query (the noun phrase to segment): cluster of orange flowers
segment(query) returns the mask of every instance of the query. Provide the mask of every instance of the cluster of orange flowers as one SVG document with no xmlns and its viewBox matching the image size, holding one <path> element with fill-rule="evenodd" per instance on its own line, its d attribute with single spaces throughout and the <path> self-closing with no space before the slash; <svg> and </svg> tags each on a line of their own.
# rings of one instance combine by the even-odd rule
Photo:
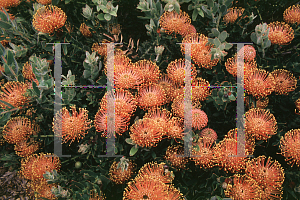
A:
<svg viewBox="0 0 300 200">
<path fill-rule="evenodd" d="M 123 194 L 123 200 L 136 199 L 142 199 L 165 200 L 184 200 L 183 196 L 178 189 L 171 185 L 171 183 L 174 178 L 173 172 L 171 172 L 165 167 L 165 163 L 147 163 L 139 170 L 138 174 L 135 179 L 129 182 Z"/>
<path fill-rule="evenodd" d="M 126 181 L 130 179 L 133 174 L 134 169 L 135 165 L 135 164 L 130 161 L 126 162 L 124 162 L 125 166 L 122 166 L 122 165 L 121 161 L 118 162 L 114 161 L 110 168 L 109 172 L 110 180 L 117 184 L 124 184 L 125 182 Z"/>
</svg>

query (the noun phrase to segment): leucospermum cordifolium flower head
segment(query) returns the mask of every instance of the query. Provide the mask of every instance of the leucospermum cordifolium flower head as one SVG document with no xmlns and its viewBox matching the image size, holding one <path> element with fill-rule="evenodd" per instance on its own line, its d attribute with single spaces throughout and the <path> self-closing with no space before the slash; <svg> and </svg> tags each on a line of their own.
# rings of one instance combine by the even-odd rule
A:
<svg viewBox="0 0 300 200">
<path fill-rule="evenodd" d="M 278 21 L 268 24 L 269 29 L 270 27 L 270 31 L 268 37 L 272 44 L 285 45 L 291 42 L 294 38 L 294 30 L 287 24 L 283 22 L 279 22 Z"/>
<path fill-rule="evenodd" d="M 223 20 L 226 24 L 229 23 L 234 23 L 238 18 L 239 17 L 242 15 L 245 9 L 243 8 L 239 8 L 233 7 L 235 8 L 230 8 L 227 10 L 227 14 L 225 16 L 224 14 Z"/>
<path fill-rule="evenodd" d="M 299 149 L 300 137 L 300 129 L 293 129 L 285 133 L 285 135 L 281 137 L 280 143 L 280 147 L 281 153 L 285 158 L 285 159 L 291 166 L 295 165 L 299 167 L 300 165 L 300 153 L 298 149 Z"/>
<path fill-rule="evenodd" d="M 300 24 L 300 15 L 299 17 L 300 11 L 300 7 L 298 3 L 297 5 L 293 5 L 289 7 L 284 11 L 283 16 L 285 22 L 286 20 L 286 22 L 291 24 L 295 23 Z"/>
<path fill-rule="evenodd" d="M 38 31 L 45 33 L 49 33 L 50 34 L 62 27 L 65 24 L 67 17 L 64 11 L 56 6 L 48 5 L 49 6 L 44 6 L 38 9 L 33 18 L 32 26 Z"/>
</svg>

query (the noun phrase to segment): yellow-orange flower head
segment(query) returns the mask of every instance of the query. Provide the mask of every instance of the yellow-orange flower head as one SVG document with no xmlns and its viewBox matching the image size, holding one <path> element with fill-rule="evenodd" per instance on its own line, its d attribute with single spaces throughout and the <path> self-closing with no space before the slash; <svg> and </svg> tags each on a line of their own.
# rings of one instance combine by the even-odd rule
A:
<svg viewBox="0 0 300 200">
<path fill-rule="evenodd" d="M 180 145 L 173 145 L 168 147 L 164 158 L 171 163 L 172 166 L 176 168 L 181 169 L 185 168 L 186 163 L 188 162 L 188 158 L 187 157 L 183 157 L 184 155 L 184 148 Z"/>
<path fill-rule="evenodd" d="M 33 74 L 32 65 L 28 62 L 27 62 L 23 65 L 23 68 L 22 73 L 24 78 L 27 79 L 32 80 L 36 78 L 34 72 Z"/>
<path fill-rule="evenodd" d="M 284 11 L 283 15 L 284 21 L 286 21 L 288 23 L 292 24 L 297 23 L 299 26 L 300 22 L 300 5 L 299 4 L 291 6 Z"/>
<path fill-rule="evenodd" d="M 37 2 L 43 5 L 47 5 L 52 3 L 52 0 L 37 0 Z"/>
<path fill-rule="evenodd" d="M 140 71 L 140 75 L 141 74 L 143 79 L 143 83 L 144 85 L 148 85 L 152 83 L 157 83 L 160 77 L 160 72 L 159 68 L 155 63 L 150 60 L 139 60 L 138 62 L 134 63 L 136 69 Z"/>
<path fill-rule="evenodd" d="M 201 131 L 199 136 L 201 137 L 205 137 L 213 139 L 213 141 L 216 141 L 218 137 L 217 134 L 213 129 L 209 128 L 206 128 Z"/>
<path fill-rule="evenodd" d="M 205 68 L 210 69 L 218 63 L 219 59 L 217 59 L 211 60 L 211 48 L 214 46 L 210 44 L 206 44 L 208 43 L 208 37 L 207 37 L 202 34 L 196 33 L 198 34 L 190 34 L 183 38 L 182 43 L 193 43 L 195 44 L 191 44 L 191 57 L 194 62 L 199 66 Z M 185 44 L 182 44 L 181 46 L 181 50 L 184 56 L 185 54 Z"/>
<path fill-rule="evenodd" d="M 250 45 L 246 45 L 240 50 L 241 52 L 243 48 L 244 52 L 244 60 L 246 61 L 250 61 L 255 59 L 256 55 L 256 51 L 254 47 Z"/>
<path fill-rule="evenodd" d="M 270 28 L 270 31 L 268 37 L 272 44 L 285 45 L 292 41 L 294 38 L 294 30 L 287 24 L 283 22 L 279 22 L 278 21 L 268 24 L 268 28 Z"/>
<path fill-rule="evenodd" d="M 256 97 L 260 98 L 265 97 L 271 94 L 275 89 L 275 80 L 273 76 L 271 74 L 264 70 L 258 69 L 259 70 L 255 70 L 245 78 L 245 89 L 247 93 Z"/>
<path fill-rule="evenodd" d="M 30 136 L 31 135 L 35 135 L 37 134 L 39 130 L 39 126 L 29 120 L 28 118 L 24 117 L 14 117 L 16 118 L 11 118 L 6 124 L 3 129 L 2 133 L 5 140 L 10 144 L 16 144 L 22 141 L 27 140 Z"/>
<path fill-rule="evenodd" d="M 207 126 L 208 120 L 208 118 L 205 112 L 199 109 L 195 108 L 193 109 L 192 110 L 192 127 L 198 130 L 200 130 Z"/>
<path fill-rule="evenodd" d="M 198 77 L 193 81 L 192 82 L 192 101 L 195 102 L 200 101 L 204 101 L 211 93 L 210 83 L 206 80 L 199 77 Z"/>
<path fill-rule="evenodd" d="M 237 61 L 237 56 L 233 56 L 235 57 L 230 58 L 229 57 L 225 63 L 226 70 L 235 77 L 237 77 L 237 73 L 241 70 L 238 70 Z M 252 60 L 244 62 L 244 76 L 246 77 L 252 73 L 256 68 L 257 70 L 257 64 L 255 60 Z M 238 66 L 240 67 L 241 66 L 242 68 L 242 65 Z"/>
<path fill-rule="evenodd" d="M 6 8 L 19 6 L 18 5 L 22 2 L 19 0 L 0 0 L 0 8 L 2 7 Z"/>
<path fill-rule="evenodd" d="M 191 22 L 191 20 L 188 14 L 182 11 L 181 10 L 179 15 L 175 10 L 171 12 L 166 11 L 166 12 L 162 13 L 164 14 L 160 17 L 159 22 L 160 26 L 169 34 L 173 33 L 178 34 L 182 34 L 186 33 L 186 26 L 190 24 Z"/>
<path fill-rule="evenodd" d="M 36 142 L 28 143 L 26 141 L 22 141 L 18 143 L 14 146 L 14 149 L 17 155 L 21 157 L 27 157 L 31 155 L 36 151 L 39 149 L 39 143 Z"/>
<path fill-rule="evenodd" d="M 230 23 L 234 23 L 238 18 L 239 17 L 242 15 L 245 9 L 243 8 L 239 8 L 233 7 L 235 8 L 230 8 L 227 10 L 227 14 L 223 16 L 223 20 L 227 25 L 230 21 Z"/>
<path fill-rule="evenodd" d="M 58 112 L 54 118 L 53 127 L 54 134 L 58 136 L 58 137 L 62 137 L 62 142 L 65 143 L 71 140 L 70 144 L 75 141 L 76 138 L 78 140 L 84 137 L 87 133 L 91 126 L 92 121 L 88 119 L 88 112 L 87 110 L 83 108 L 79 108 L 79 112 L 76 111 L 76 107 L 75 106 L 71 106 L 71 116 L 69 111 L 65 108 Z"/>
<path fill-rule="evenodd" d="M 137 100 L 138 98 L 138 103 L 139 107 L 143 109 L 143 110 L 154 109 L 165 104 L 167 100 L 166 95 L 164 91 L 161 87 L 156 84 L 157 85 L 152 85 L 145 87 L 139 88 L 138 94 L 139 93 Z"/>
<path fill-rule="evenodd" d="M 286 95 L 290 92 L 294 91 L 296 89 L 297 81 L 297 80 L 290 71 L 283 69 L 278 69 L 271 72 L 271 73 L 275 80 L 275 90 L 276 94 L 281 95 L 283 94 Z"/>
<path fill-rule="evenodd" d="M 281 137 L 280 144 L 281 153 L 285 158 L 285 159 L 292 167 L 295 163 L 299 168 L 300 164 L 300 153 L 299 149 L 300 143 L 300 129 L 293 129 L 289 131 L 285 134 L 285 135 Z"/>
<path fill-rule="evenodd" d="M 282 193 L 281 188 L 282 190 L 282 185 L 284 181 L 284 171 L 279 162 L 275 160 L 273 161 L 272 162 L 271 157 L 268 158 L 266 162 L 265 163 L 266 158 L 264 155 L 253 159 L 252 160 L 247 162 L 245 171 L 246 175 L 254 179 L 262 189 L 262 197 L 261 199 L 271 200 L 276 199 L 281 199 Z"/>
<path fill-rule="evenodd" d="M 214 140 L 212 138 L 204 137 L 200 137 L 195 145 L 195 146 L 192 150 L 192 157 L 189 158 L 196 163 L 194 164 L 197 165 L 201 168 L 205 168 L 205 169 L 214 167 L 215 165 L 215 157 L 213 149 L 213 145 L 215 144 Z M 196 148 L 197 144 L 199 148 L 196 149 Z"/>
<path fill-rule="evenodd" d="M 128 166 L 125 166 L 123 169 L 121 165 L 120 167 L 120 162 L 118 162 L 114 161 L 110 168 L 109 172 L 110 180 L 117 184 L 124 184 L 125 182 L 125 181 L 129 180 L 132 175 L 133 175 L 134 165 L 131 161 L 128 162 Z"/>
<path fill-rule="evenodd" d="M 56 30 L 62 27 L 65 23 L 67 18 L 65 13 L 63 12 L 61 8 L 55 7 L 57 6 L 47 5 L 49 6 L 44 6 L 38 9 L 36 13 L 34 14 L 32 23 L 35 29 L 38 31 L 45 33 L 52 33 Z"/>
<path fill-rule="evenodd" d="M 262 192 L 255 180 L 245 175 L 243 175 L 235 174 L 233 180 L 233 185 L 229 184 L 224 192 L 226 196 L 231 198 L 232 199 L 236 200 L 240 199 L 244 199 L 261 200 L 261 194 Z"/>
<path fill-rule="evenodd" d="M 92 37 L 92 34 L 90 30 L 89 31 L 90 27 L 88 26 L 84 23 L 83 22 L 80 26 L 80 31 L 84 37 Z"/>
<path fill-rule="evenodd" d="M 25 178 L 31 180 L 44 180 L 46 179 L 42 176 L 44 175 L 46 171 L 50 172 L 54 170 L 54 169 L 58 171 L 60 168 L 60 162 L 59 157 L 55 156 L 56 155 L 40 153 L 39 155 L 35 154 L 31 155 L 32 156 L 27 157 L 21 161 L 21 169 L 20 174 Z"/>
<path fill-rule="evenodd" d="M 15 107 L 17 107 L 20 109 L 29 101 L 29 97 L 25 95 L 28 88 L 28 85 L 22 82 L 16 82 L 10 81 L 6 83 L 1 88 L 3 92 L 0 92 L 0 100 L 4 101 L 10 104 Z M 0 106 L 4 108 L 8 106 L 7 105 L 3 103 L 0 102 Z"/>
<path fill-rule="evenodd" d="M 275 118 L 273 114 L 268 111 L 264 109 L 257 108 L 253 108 L 246 112 L 245 116 L 246 120 L 245 124 L 246 132 L 254 137 L 258 140 L 266 140 L 277 133 L 277 123 Z"/>
</svg>

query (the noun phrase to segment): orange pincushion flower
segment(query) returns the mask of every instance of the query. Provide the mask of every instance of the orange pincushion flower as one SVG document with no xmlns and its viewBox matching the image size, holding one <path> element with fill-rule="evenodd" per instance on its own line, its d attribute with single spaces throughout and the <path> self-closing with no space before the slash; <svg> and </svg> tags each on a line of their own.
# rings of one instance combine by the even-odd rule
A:
<svg viewBox="0 0 300 200">
<path fill-rule="evenodd" d="M 166 103 L 168 103 L 172 101 L 172 97 L 174 92 L 174 84 L 172 80 L 171 82 L 171 79 L 165 74 L 159 79 L 158 83 L 158 87 L 159 85 L 164 91 L 166 95 L 167 100 Z"/>
<path fill-rule="evenodd" d="M 294 39 L 294 31 L 289 25 L 284 23 L 285 22 L 280 22 L 276 21 L 269 24 L 268 23 L 268 28 L 270 28 L 270 30 L 268 36 L 268 37 L 272 44 L 284 45 L 289 43 L 290 42 Z"/>
<path fill-rule="evenodd" d="M 172 110 L 172 113 L 176 116 L 182 118 L 184 118 L 184 96 L 183 92 L 176 97 L 173 102 L 171 106 Z M 192 108 L 196 108 L 200 109 L 201 108 L 201 104 L 198 102 L 192 102 Z"/>
<path fill-rule="evenodd" d="M 52 187 L 57 185 L 55 184 L 48 184 L 47 181 L 42 179 L 43 180 L 35 180 L 30 182 L 30 188 L 34 193 L 30 195 L 36 198 L 34 199 L 46 198 L 50 200 L 55 200 L 57 199 L 53 193 L 51 191 Z"/>
<path fill-rule="evenodd" d="M 235 77 L 237 77 L 238 68 L 237 65 L 237 56 L 233 56 L 235 57 L 230 58 L 229 57 L 225 63 L 226 70 Z M 252 61 L 248 61 L 244 62 L 244 73 L 245 77 L 246 77 L 252 73 L 256 68 L 257 70 L 257 64 L 255 60 L 250 60 Z M 242 68 L 242 65 L 241 66 Z"/>
<path fill-rule="evenodd" d="M 81 34 L 85 37 L 92 37 L 92 34 L 90 30 L 89 31 L 90 27 L 88 26 L 84 23 L 83 22 L 80 26 L 80 30 Z"/>
<path fill-rule="evenodd" d="M 196 80 L 192 81 L 192 100 L 193 102 L 200 101 L 204 101 L 211 93 L 210 89 L 212 89 L 208 86 L 210 86 L 210 83 L 206 80 L 198 77 Z M 196 87 L 193 87 L 194 86 Z"/>
<path fill-rule="evenodd" d="M 0 0 L 0 8 L 2 7 L 6 8 L 19 6 L 18 5 L 22 2 L 19 0 Z"/>
<path fill-rule="evenodd" d="M 140 60 L 134 64 L 137 70 L 139 70 L 141 75 L 142 75 L 143 79 L 143 83 L 144 85 L 148 85 L 152 83 L 157 83 L 159 79 L 160 75 L 160 71 L 158 66 L 153 62 L 149 60 Z"/>
<path fill-rule="evenodd" d="M 251 155 L 254 153 L 255 147 L 255 138 L 247 132 L 245 132 L 244 140 L 238 140 L 239 138 L 242 139 L 242 137 L 240 136 L 238 136 L 237 128 L 233 129 L 231 129 L 225 136 L 224 138 L 227 138 L 236 140 L 237 143 L 238 141 L 240 142 L 236 145 L 240 145 L 240 151 L 244 151 Z M 245 148 L 245 150 L 241 149 L 244 148 Z M 242 153 L 243 155 L 243 152 Z"/>
<path fill-rule="evenodd" d="M 28 62 L 26 62 L 23 66 L 23 68 L 22 73 L 24 78 L 27 79 L 32 80 L 36 78 L 35 75 L 32 70 L 32 65 Z"/>
<path fill-rule="evenodd" d="M 132 175 L 133 175 L 133 171 L 134 165 L 131 161 L 127 163 L 128 165 L 124 167 L 120 165 L 120 162 L 118 162 L 114 161 L 110 168 L 109 172 L 110 180 L 117 184 L 124 184 L 125 182 L 125 181 L 129 180 Z"/>
<path fill-rule="evenodd" d="M 197 165 L 201 168 L 205 168 L 205 169 L 214 167 L 215 165 L 215 157 L 213 149 L 213 147 L 212 147 L 215 143 L 213 139 L 212 138 L 202 137 L 201 139 L 200 137 L 192 150 L 192 156 L 189 158 L 196 163 L 194 164 Z M 197 144 L 199 148 L 196 148 Z"/>
<path fill-rule="evenodd" d="M 45 33 L 53 33 L 55 29 L 56 30 L 62 27 L 65 23 L 67 18 L 65 13 L 62 10 L 62 9 L 55 6 L 49 5 L 39 8 L 37 11 L 34 15 L 33 17 L 33 21 L 32 23 L 34 28 L 38 31 Z"/>
<path fill-rule="evenodd" d="M 115 92 L 115 105 L 114 103 L 115 109 L 115 113 L 120 116 L 126 118 L 130 118 L 131 116 L 135 111 L 137 107 L 137 102 L 135 98 L 129 91 L 122 89 L 116 89 Z M 100 104 L 102 109 L 105 110 L 107 110 L 107 102 L 112 101 L 113 99 L 112 95 L 108 96 L 108 93 L 106 92 L 102 99 Z M 107 97 L 109 98 L 107 101 Z"/>
<path fill-rule="evenodd" d="M 175 10 L 171 12 L 165 11 L 159 20 L 159 25 L 160 23 L 161 28 L 165 29 L 166 33 L 170 34 L 174 32 L 176 34 L 182 34 L 186 33 L 186 29 L 185 31 L 186 26 L 190 24 L 191 22 L 191 20 L 188 14 L 182 11 L 181 10 L 179 15 Z"/>
<path fill-rule="evenodd" d="M 154 120 L 155 124 L 156 122 L 156 127 L 162 134 L 166 134 L 166 133 L 168 130 L 168 122 L 169 122 L 171 118 L 171 114 L 168 110 L 164 109 L 155 109 L 150 111 L 144 115 L 143 119 L 149 118 L 150 119 Z"/>
<path fill-rule="evenodd" d="M 299 26 L 300 22 L 300 5 L 299 4 L 291 6 L 284 11 L 283 15 L 284 21 L 286 21 L 288 23 L 292 24 L 297 23 Z"/>
<path fill-rule="evenodd" d="M 268 111 L 264 109 L 257 108 L 253 108 L 246 112 L 245 116 L 246 118 L 245 122 L 245 126 L 247 134 L 252 135 L 252 137 L 254 137 L 258 140 L 266 140 L 277 133 L 277 123 L 275 118 L 273 114 Z"/>
<path fill-rule="evenodd" d="M 161 129 L 157 127 L 157 122 L 150 118 L 144 118 L 146 119 L 141 119 L 136 121 L 130 128 L 130 137 L 133 141 L 136 144 L 142 147 L 154 147 L 158 144 L 157 143 L 161 141 L 164 134 L 162 130 Z"/>
<path fill-rule="evenodd" d="M 254 179 L 247 177 L 249 176 L 243 175 L 235 174 L 233 180 L 233 185 L 229 184 L 228 186 L 224 192 L 227 197 L 229 197 L 234 200 L 245 199 L 261 200 L 261 193 L 262 193 L 261 189 L 258 185 Z"/>
<path fill-rule="evenodd" d="M 29 101 L 29 97 L 25 95 L 27 91 L 28 87 L 28 85 L 24 83 L 20 82 L 16 82 L 10 81 L 6 83 L 1 88 L 3 92 L 0 92 L 0 100 L 4 101 L 10 104 L 15 107 L 17 107 L 20 109 Z M 7 106 L 6 104 L 2 103 L 0 103 L 0 106 L 4 108 Z"/>
<path fill-rule="evenodd" d="M 114 67 L 115 77 L 116 75 L 116 74 L 120 73 L 129 68 L 132 69 L 134 69 L 136 71 L 135 67 L 131 62 L 131 61 L 127 56 L 123 55 L 116 55 L 113 57 L 114 61 Z M 106 61 L 104 68 L 104 71 L 106 75 L 107 73 L 107 63 Z M 137 71 L 136 74 L 139 74 Z"/>
<path fill-rule="evenodd" d="M 29 120 L 28 118 L 24 117 L 14 117 L 16 118 L 11 118 L 6 124 L 3 129 L 2 133 L 5 140 L 10 144 L 16 144 L 20 142 L 29 138 L 31 134 L 32 135 L 36 135 L 39 130 L 39 126 Z"/>
<path fill-rule="evenodd" d="M 285 134 L 285 135 L 281 137 L 280 144 L 281 153 L 285 158 L 285 159 L 292 167 L 295 163 L 299 168 L 300 164 L 300 153 L 299 149 L 300 143 L 300 129 L 293 129 L 289 131 Z"/>
<path fill-rule="evenodd" d="M 192 110 L 192 127 L 196 129 L 200 130 L 206 126 L 207 126 L 208 120 L 208 118 L 205 112 L 199 109 L 195 108 L 193 109 Z"/>
<path fill-rule="evenodd" d="M 144 179 L 134 180 L 128 183 L 128 185 L 125 189 L 123 195 L 123 200 L 128 200 L 137 199 L 141 200 L 145 199 L 158 200 L 169 200 L 168 197 L 168 188 L 169 186 L 158 180 L 153 179 L 143 178 Z"/>
<path fill-rule="evenodd" d="M 281 189 L 285 178 L 284 175 L 284 171 L 279 162 L 275 160 L 276 161 L 271 161 L 271 160 L 270 156 L 266 162 L 265 163 L 266 158 L 264 155 L 253 159 L 252 160 L 247 162 L 246 169 L 245 171 L 246 175 L 254 179 L 262 189 L 263 191 L 262 195 L 262 199 L 281 199 L 282 194 Z"/>
<path fill-rule="evenodd" d="M 283 69 L 278 69 L 271 72 L 271 73 L 275 80 L 275 90 L 276 94 L 281 95 L 283 94 L 286 95 L 290 92 L 295 90 L 297 84 L 297 80 L 290 71 Z"/>
<path fill-rule="evenodd" d="M 246 162 L 249 158 L 245 156 L 246 157 L 242 157 L 238 155 L 237 148 L 238 148 L 236 139 L 226 138 L 225 138 L 220 142 L 218 143 L 214 149 L 215 154 L 216 158 L 216 163 L 217 163 L 219 167 L 223 168 L 225 172 L 230 172 L 232 173 L 241 172 L 245 169 L 246 163 Z M 249 155 L 246 148 L 245 150 L 245 155 Z"/>
<path fill-rule="evenodd" d="M 267 97 L 263 97 L 265 98 L 261 98 L 256 101 L 256 107 L 258 108 L 262 108 L 262 109 L 267 107 L 269 102 L 269 98 Z"/>
<path fill-rule="evenodd" d="M 134 89 L 143 82 L 142 76 L 137 70 L 132 67 L 125 68 L 124 70 L 120 70 L 116 69 L 118 67 L 115 67 L 114 81 L 116 89 L 117 88 L 130 89 Z"/>
<path fill-rule="evenodd" d="M 56 156 L 52 154 L 48 154 L 40 153 L 39 155 L 35 154 L 25 158 L 21 161 L 21 169 L 20 174 L 25 178 L 31 180 L 44 180 L 46 179 L 42 176 L 44 175 L 46 171 L 50 172 L 54 170 L 54 169 L 58 171 L 60 168 L 60 162 L 59 157 Z"/>
<path fill-rule="evenodd" d="M 170 200 L 183 200 L 185 199 L 180 191 L 173 186 L 169 185 L 169 187 L 167 191 L 167 199 Z"/>
<path fill-rule="evenodd" d="M 217 133 L 212 129 L 210 128 L 207 128 L 203 129 L 200 133 L 200 137 L 204 137 L 211 138 L 215 141 L 216 141 L 218 136 L 217 137 Z"/>
<path fill-rule="evenodd" d="M 26 157 L 31 155 L 39 149 L 39 143 L 36 142 L 28 143 L 26 141 L 22 141 L 18 143 L 14 146 L 14 149 L 17 155 L 21 157 Z"/>
<path fill-rule="evenodd" d="M 188 158 L 187 157 L 183 157 L 184 155 L 184 150 L 182 146 L 180 145 L 171 145 L 173 146 L 169 146 L 167 149 L 164 159 L 170 162 L 172 166 L 179 169 L 181 168 L 185 168 L 186 163 L 188 162 Z"/>
<path fill-rule="evenodd" d="M 244 45 L 240 51 L 242 51 L 243 48 L 244 50 L 244 59 L 247 63 L 248 62 L 255 59 L 256 55 L 256 51 L 254 47 L 250 45 L 245 45 L 245 47 Z"/>
<path fill-rule="evenodd" d="M 156 180 L 163 183 L 170 183 L 173 181 L 174 177 L 174 175 L 172 171 L 168 171 L 170 170 L 164 168 L 165 164 L 163 162 L 159 164 L 155 162 L 148 162 L 150 163 L 146 163 L 143 167 L 141 167 L 135 180 L 147 179 L 152 180 Z"/>
<path fill-rule="evenodd" d="M 275 89 L 275 80 L 273 76 L 271 74 L 264 70 L 258 69 L 259 70 L 255 70 L 245 78 L 245 89 L 247 93 L 256 97 L 260 98 L 265 97 L 271 94 Z"/>
<path fill-rule="evenodd" d="M 238 17 L 242 16 L 243 13 L 245 9 L 243 8 L 239 8 L 233 7 L 235 8 L 230 8 L 227 10 L 227 14 L 223 16 L 223 20 L 227 25 L 230 21 L 230 23 L 234 23 L 238 18 Z"/>
<path fill-rule="evenodd" d="M 107 44 L 104 44 L 93 43 L 91 50 L 94 51 L 95 51 L 102 57 L 107 57 Z M 111 43 L 107 40 L 102 40 L 102 42 L 100 43 Z"/>
<path fill-rule="evenodd" d="M 139 107 L 143 109 L 143 110 L 154 109 L 165 104 L 167 100 L 166 97 L 166 95 L 164 91 L 161 87 L 156 84 L 157 85 L 152 85 L 145 87 L 139 88 L 138 102 Z"/>
<path fill-rule="evenodd" d="M 197 33 L 196 28 L 191 24 L 187 24 L 189 25 L 184 26 L 181 32 L 181 36 L 184 37 L 191 34 L 196 34 Z"/>
<path fill-rule="evenodd" d="M 47 5 L 52 3 L 52 0 L 37 0 L 37 2 L 43 5 Z"/>
<path fill-rule="evenodd" d="M 70 144 L 75 141 L 76 138 L 78 140 L 84 137 L 87 133 L 87 132 L 91 127 L 91 125 L 92 121 L 88 119 L 88 111 L 84 108 L 79 108 L 79 112 L 76 111 L 76 106 L 71 106 L 71 116 L 69 111 L 65 107 L 57 113 L 53 120 L 54 120 L 53 124 L 53 128 L 54 134 L 58 136 L 58 137 L 62 137 L 62 142 L 65 143 L 71 140 Z"/>
<path fill-rule="evenodd" d="M 190 34 L 183 38 L 182 43 L 193 43 L 195 44 L 191 44 L 191 57 L 194 62 L 199 66 L 204 67 L 202 68 L 212 69 L 213 66 L 217 65 L 219 59 L 217 59 L 211 60 L 211 48 L 214 46 L 210 44 L 206 44 L 208 43 L 208 37 L 205 36 L 205 35 L 197 33 L 198 34 Z M 185 55 L 185 44 L 182 44 L 181 47 L 182 54 Z"/>
<path fill-rule="evenodd" d="M 170 63 L 169 64 L 166 71 L 168 76 L 175 84 L 184 85 L 185 81 L 185 67 L 186 69 L 185 63 L 185 59 L 179 59 L 174 61 L 173 61 Z M 197 75 L 196 68 L 192 63 L 191 65 L 191 77 L 192 81 Z"/>
<path fill-rule="evenodd" d="M 169 120 L 168 125 L 167 134 L 168 138 L 174 138 L 176 142 L 176 138 L 183 139 L 184 134 L 183 131 L 184 131 L 183 126 L 183 119 L 175 117 L 173 117 Z"/>
<path fill-rule="evenodd" d="M 95 116 L 94 124 L 97 132 L 102 132 L 102 137 L 112 137 L 112 133 L 109 133 L 107 136 L 108 131 L 107 127 L 114 124 L 115 127 L 115 133 L 119 134 L 120 135 L 126 131 L 128 130 L 129 120 L 131 118 L 125 118 L 117 114 L 114 115 L 114 123 L 113 122 L 113 118 L 108 118 L 107 110 L 101 109 L 100 108 Z"/>
</svg>

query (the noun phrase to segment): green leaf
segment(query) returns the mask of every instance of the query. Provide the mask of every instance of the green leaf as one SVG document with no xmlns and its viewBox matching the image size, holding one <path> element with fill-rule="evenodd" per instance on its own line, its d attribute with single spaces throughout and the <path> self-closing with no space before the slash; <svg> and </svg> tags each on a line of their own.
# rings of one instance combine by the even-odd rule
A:
<svg viewBox="0 0 300 200">
<path fill-rule="evenodd" d="M 220 13 L 221 11 L 222 15 L 225 15 L 227 11 L 227 7 L 224 5 L 223 4 L 220 8 Z"/>
<path fill-rule="evenodd" d="M 131 145 L 132 145 L 136 144 L 131 140 L 133 139 L 127 138 L 125 139 L 126 143 L 127 143 Z"/>
<path fill-rule="evenodd" d="M 228 50 L 231 48 L 232 48 L 233 44 L 227 43 L 225 45 L 225 49 Z"/>
<path fill-rule="evenodd" d="M 71 0 L 65 0 L 65 4 L 67 4 L 71 2 Z"/>
<path fill-rule="evenodd" d="M 204 18 L 204 14 L 202 10 L 200 9 L 199 8 L 198 13 L 199 15 Z"/>
<path fill-rule="evenodd" d="M 156 157 L 155 151 L 154 153 L 152 150 L 151 154 L 153 159 L 157 158 Z"/>
<path fill-rule="evenodd" d="M 37 85 L 33 80 L 32 86 L 34 91 L 37 95 L 39 98 L 40 94 L 40 91 L 37 86 Z"/>
<path fill-rule="evenodd" d="M 105 16 L 104 17 L 106 21 L 110 21 L 111 19 L 111 15 L 107 13 L 103 15 Z"/>
<path fill-rule="evenodd" d="M 227 32 L 226 31 L 222 31 L 218 38 L 219 38 L 220 42 L 224 42 L 228 36 Z"/>
<path fill-rule="evenodd" d="M 219 9 L 219 5 L 217 4 L 215 4 L 212 10 L 212 11 L 215 15 Z"/>
<path fill-rule="evenodd" d="M 188 10 L 192 10 L 193 8 L 193 4 L 191 4 L 188 6 Z"/>
<path fill-rule="evenodd" d="M 68 51 L 67 49 L 67 45 L 62 45 L 64 55 L 67 55 Z"/>
<path fill-rule="evenodd" d="M 133 146 L 130 151 L 129 155 L 132 156 L 136 154 L 138 150 L 138 147 Z"/>
<path fill-rule="evenodd" d="M 215 38 L 213 44 L 214 42 L 214 44 L 216 47 L 217 49 L 221 44 L 221 43 L 219 39 L 217 38 Z"/>
<path fill-rule="evenodd" d="M 58 4 L 60 0 L 52 0 L 52 5 L 57 5 Z"/>
<path fill-rule="evenodd" d="M 214 7 L 214 1 L 212 0 L 207 0 L 207 3 L 210 8 Z"/>
<path fill-rule="evenodd" d="M 0 21 L 0 27 L 2 27 L 4 29 L 8 29 L 12 28 L 12 25 L 9 23 L 2 21 Z"/>
<path fill-rule="evenodd" d="M 0 13 L 0 17 L 1 21 L 7 22 L 7 16 L 5 14 L 5 12 L 4 14 L 1 10 Z"/>
<path fill-rule="evenodd" d="M 198 13 L 196 9 L 194 9 L 192 15 L 192 20 L 195 21 L 197 17 Z"/>
<path fill-rule="evenodd" d="M 10 109 L 15 108 L 15 107 L 7 102 L 6 102 L 2 100 L 0 100 L 0 102 L 8 106 Z"/>
<path fill-rule="evenodd" d="M 180 6 L 178 2 L 176 1 L 174 5 L 175 10 L 179 15 L 180 11 Z"/>
<path fill-rule="evenodd" d="M 104 15 L 105 14 L 101 13 L 97 15 L 97 18 L 102 21 L 105 20 Z"/>
<path fill-rule="evenodd" d="M 202 10 L 210 17 L 212 16 L 212 14 L 210 10 L 209 10 L 204 6 L 202 6 Z"/>
<path fill-rule="evenodd" d="M 225 3 L 226 7 L 229 8 L 231 7 L 231 2 L 232 4 L 233 0 L 226 0 Z"/>
<path fill-rule="evenodd" d="M 216 28 L 214 28 L 211 30 L 215 37 L 218 37 L 220 33 Z"/>
</svg>

